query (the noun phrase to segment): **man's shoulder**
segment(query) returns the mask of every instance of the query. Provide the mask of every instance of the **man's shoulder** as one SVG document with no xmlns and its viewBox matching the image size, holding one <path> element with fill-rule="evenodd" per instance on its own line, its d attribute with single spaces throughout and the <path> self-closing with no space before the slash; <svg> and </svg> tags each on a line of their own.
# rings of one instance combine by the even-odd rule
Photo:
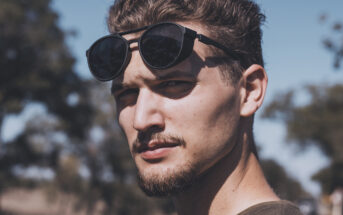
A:
<svg viewBox="0 0 343 215">
<path fill-rule="evenodd" d="M 264 202 L 263 203 L 257 204 L 250 207 L 238 214 L 239 215 L 302 215 L 302 214 L 299 209 L 296 205 L 288 201 L 282 200 L 278 201 Z"/>
</svg>

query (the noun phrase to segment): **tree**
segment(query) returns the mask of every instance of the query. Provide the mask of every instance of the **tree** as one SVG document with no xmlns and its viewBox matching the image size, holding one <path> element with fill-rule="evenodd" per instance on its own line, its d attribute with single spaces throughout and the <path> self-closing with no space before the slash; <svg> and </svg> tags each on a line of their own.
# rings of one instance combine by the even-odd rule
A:
<svg viewBox="0 0 343 215">
<path fill-rule="evenodd" d="M 330 166 L 317 173 L 313 178 L 321 183 L 322 191 L 326 193 L 331 193 L 335 187 L 343 187 L 343 155 L 343 132 L 343 85 L 338 84 L 333 86 L 314 86 L 316 85 L 307 86 L 306 89 L 310 97 L 310 102 L 302 106 L 296 106 L 294 99 L 294 92 L 292 91 L 277 95 L 273 101 L 268 105 L 264 111 L 264 117 L 271 119 L 278 119 L 286 123 L 287 129 L 287 137 L 290 143 L 295 143 L 303 149 L 311 145 L 315 145 L 320 148 L 331 161 Z"/>
<path fill-rule="evenodd" d="M 66 33 L 57 26 L 58 15 L 50 8 L 51 0 L 33 0 L 29 1 L 23 0 L 1 0 L 0 5 L 0 66 L 1 70 L 0 77 L 0 131 L 5 117 L 11 114 L 18 114 L 28 105 L 34 102 L 41 104 L 47 109 L 47 114 L 35 117 L 28 125 L 25 131 L 9 142 L 5 143 L 0 139 L 1 148 L 0 161 L 0 177 L 1 183 L 0 192 L 6 187 L 15 182 L 17 177 L 13 174 L 13 167 L 18 166 L 26 167 L 31 165 L 50 166 L 54 167 L 57 163 L 58 155 L 61 150 L 60 137 L 64 137 L 67 143 L 73 143 L 82 142 L 92 118 L 93 111 L 88 103 L 86 85 L 73 70 L 75 60 L 65 43 Z"/>
<path fill-rule="evenodd" d="M 326 36 L 326 37 L 323 41 L 323 43 L 326 49 L 333 54 L 334 63 L 333 64 L 336 69 L 340 68 L 341 64 L 343 60 L 343 23 L 339 21 L 332 23 L 332 33 L 330 36 Z M 324 14 L 320 15 L 320 20 L 322 23 L 326 23 L 328 19 L 328 15 Z"/>
<path fill-rule="evenodd" d="M 49 112 L 57 116 L 61 120 L 61 124 L 67 133 L 79 138 L 84 135 L 85 127 L 91 119 L 91 117 L 82 117 L 90 114 L 91 110 L 87 104 L 86 95 L 86 86 L 73 70 L 75 59 L 71 55 L 65 43 L 66 33 L 61 30 L 57 24 L 58 15 L 50 9 L 51 0 L 30 0 L 32 1 L 18 0 L 14 1 L 8 0 L 2 0 L 0 4 L 0 64 L 2 68 L 0 82 L 0 126 L 6 114 L 15 114 L 20 112 L 28 103 L 33 102 L 43 103 L 47 108 Z M 71 97 L 77 97 L 78 101 L 72 104 L 70 101 Z"/>
<path fill-rule="evenodd" d="M 307 146 L 314 145 L 320 148 L 323 153 L 329 158 L 331 162 L 329 166 L 316 173 L 312 178 L 320 183 L 324 193 L 331 193 L 336 187 L 343 187 L 343 132 L 343 84 L 337 84 L 332 86 L 323 85 L 321 86 L 311 85 L 305 86 L 305 90 L 309 93 L 310 101 L 308 104 L 301 106 L 296 105 L 294 99 L 295 92 L 293 90 L 277 95 L 275 98 L 267 107 L 264 111 L 263 117 L 271 119 L 283 121 L 287 127 L 287 138 L 292 143 L 296 143 L 301 149 L 305 149 Z M 333 54 L 334 61 L 333 65 L 335 69 L 339 69 L 343 60 L 343 26 L 342 22 L 336 22 L 332 24 L 332 34 L 324 39 L 323 43 L 326 49 Z M 323 14 L 320 19 L 323 23 L 327 23 L 327 15 Z"/>
<path fill-rule="evenodd" d="M 279 93 L 265 109 L 262 117 L 270 119 L 279 120 L 283 121 L 287 127 L 287 138 L 290 143 L 297 144 L 302 150 L 311 145 L 317 146 L 330 160 L 329 166 L 321 170 L 317 173 L 313 175 L 312 179 L 317 181 L 321 184 L 322 192 L 329 194 L 336 188 L 343 187 L 343 132 L 343 84 L 336 84 L 331 86 L 325 85 L 308 85 L 304 87 L 308 94 L 310 100 L 307 104 L 300 106 L 296 104 L 294 96 L 296 92 L 292 90 L 284 93 Z M 342 22 L 338 21 L 332 24 L 332 34 L 326 37 L 323 41 L 324 47 L 333 54 L 333 65 L 335 69 L 339 69 L 343 60 L 343 26 Z M 320 16 L 321 23 L 327 23 L 328 19 L 328 15 L 324 14 Z"/>
<path fill-rule="evenodd" d="M 277 195 L 281 197 L 280 198 L 289 200 L 294 202 L 302 198 L 309 197 L 311 196 L 305 191 L 303 189 L 300 183 L 288 175 L 281 165 L 279 165 L 276 161 L 268 159 L 261 161 L 261 165 L 267 180 L 269 184 Z"/>
</svg>

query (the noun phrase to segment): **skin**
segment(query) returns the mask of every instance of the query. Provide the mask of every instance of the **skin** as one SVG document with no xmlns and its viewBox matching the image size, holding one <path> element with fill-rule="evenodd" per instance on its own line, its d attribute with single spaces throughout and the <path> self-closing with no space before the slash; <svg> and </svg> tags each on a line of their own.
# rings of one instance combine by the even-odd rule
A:
<svg viewBox="0 0 343 215">
<path fill-rule="evenodd" d="M 114 89 L 113 93 L 116 99 L 117 105 L 118 121 L 127 138 L 132 156 L 141 175 L 146 179 L 164 179 L 191 168 L 198 177 L 198 181 L 186 191 L 172 196 L 179 214 L 235 214 L 254 204 L 266 201 L 279 200 L 272 191 L 265 180 L 257 160 L 249 147 L 252 143 L 252 116 L 261 105 L 265 94 L 267 83 L 267 77 L 263 67 L 254 64 L 245 71 L 240 81 L 234 84 L 224 80 L 219 67 L 208 62 L 207 58 L 212 57 L 208 46 L 195 40 L 194 50 L 191 56 L 179 65 L 163 71 L 153 71 L 144 64 L 137 48 L 137 43 L 131 44 L 132 54 L 131 59 L 123 75 L 113 82 Z M 186 23 L 180 22 L 180 24 L 207 35 L 209 34 L 197 23 Z M 184 144 L 178 145 L 168 135 L 184 139 Z M 128 40 L 135 38 L 139 35 L 125 35 Z M 136 150 L 143 145 L 146 147 L 144 151 Z M 141 142 L 136 141 L 140 137 Z"/>
</svg>

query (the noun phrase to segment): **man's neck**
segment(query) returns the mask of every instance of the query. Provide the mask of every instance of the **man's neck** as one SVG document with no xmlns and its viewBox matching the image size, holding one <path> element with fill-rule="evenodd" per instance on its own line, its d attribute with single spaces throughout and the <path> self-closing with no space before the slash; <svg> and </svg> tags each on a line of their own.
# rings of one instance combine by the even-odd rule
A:
<svg viewBox="0 0 343 215">
<path fill-rule="evenodd" d="M 256 156 L 248 150 L 247 154 L 244 153 L 247 144 L 242 144 L 237 146 L 233 151 L 223 158 L 205 174 L 187 191 L 173 198 L 176 207 L 179 215 L 186 215 L 193 214 L 204 215 L 221 214 L 225 215 L 236 214 L 251 206 L 262 202 L 279 200 L 266 181 Z M 247 143 L 247 139 L 245 137 L 243 142 Z"/>
</svg>

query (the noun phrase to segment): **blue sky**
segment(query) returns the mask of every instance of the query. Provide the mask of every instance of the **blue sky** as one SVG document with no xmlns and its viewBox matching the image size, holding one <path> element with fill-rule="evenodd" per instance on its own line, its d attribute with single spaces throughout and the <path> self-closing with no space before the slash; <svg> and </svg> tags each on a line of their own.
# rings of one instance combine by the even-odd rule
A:
<svg viewBox="0 0 343 215">
<path fill-rule="evenodd" d="M 269 77 L 269 83 L 265 103 L 269 102 L 277 92 L 292 89 L 300 89 L 303 85 L 312 83 L 321 84 L 343 83 L 343 68 L 338 72 L 333 70 L 332 63 L 333 59 L 331 53 L 327 52 L 321 42 L 324 37 L 331 33 L 330 24 L 337 20 L 343 20 L 343 0 L 290 0 L 286 1 L 268 0 L 257 0 L 268 19 L 263 27 L 263 49 L 267 72 Z M 85 56 L 86 49 L 98 38 L 107 34 L 106 19 L 108 8 L 114 0 L 55 0 L 53 7 L 60 15 L 60 25 L 66 30 L 74 29 L 78 33 L 76 37 L 68 39 L 68 43 L 73 53 L 77 59 L 76 68 L 79 74 L 86 78 L 90 78 Z M 300 152 L 293 145 L 285 144 L 284 137 L 286 133 L 284 126 L 279 123 L 260 119 L 258 113 L 254 129 L 257 143 L 262 147 L 261 155 L 265 158 L 273 158 L 283 165 L 292 176 L 300 180 L 307 190 L 315 194 L 319 193 L 319 186 L 310 181 L 310 176 L 320 168 L 326 165 L 327 161 L 317 148 L 311 148 L 304 152 Z M 7 125 L 3 127 L 2 135 L 4 139 L 12 137 L 17 132 L 12 127 L 19 127 L 20 117 L 14 117 L 6 119 Z M 22 119 L 35 112 L 42 111 L 40 106 L 33 106 L 22 115 Z M 325 26 L 319 22 L 319 16 L 323 13 L 328 13 L 328 22 Z M 306 96 L 300 93 L 299 101 L 306 100 Z"/>
</svg>

